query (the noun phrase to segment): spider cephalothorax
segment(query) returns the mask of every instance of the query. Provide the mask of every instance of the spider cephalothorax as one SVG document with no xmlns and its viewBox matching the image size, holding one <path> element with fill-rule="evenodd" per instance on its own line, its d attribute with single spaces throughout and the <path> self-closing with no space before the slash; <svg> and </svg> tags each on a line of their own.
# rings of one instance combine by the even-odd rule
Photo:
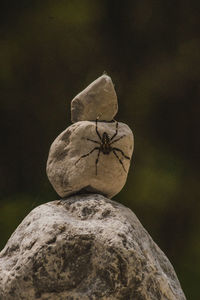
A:
<svg viewBox="0 0 200 300">
<path fill-rule="evenodd" d="M 111 146 L 116 142 L 123 138 L 126 135 L 123 135 L 118 138 L 114 140 L 118 133 L 118 123 L 116 120 L 116 130 L 113 136 L 110 138 L 107 132 L 104 132 L 102 136 L 100 134 L 98 130 L 98 119 L 96 119 L 96 130 L 97 136 L 98 136 L 100 141 L 96 141 L 89 138 L 86 139 L 88 140 L 99 145 L 98 147 L 94 147 L 92 150 L 87 153 L 83 155 L 77 160 L 75 164 L 76 164 L 83 158 L 88 156 L 97 149 L 98 152 L 95 164 L 96 164 L 96 176 L 97 174 L 97 166 L 99 159 L 99 157 L 101 152 L 105 155 L 109 155 L 112 151 L 116 157 L 126 173 L 126 170 L 124 166 L 122 161 L 118 155 L 117 152 L 120 152 L 124 158 L 130 160 L 130 157 L 126 156 L 122 150 L 116 147 Z"/>
</svg>

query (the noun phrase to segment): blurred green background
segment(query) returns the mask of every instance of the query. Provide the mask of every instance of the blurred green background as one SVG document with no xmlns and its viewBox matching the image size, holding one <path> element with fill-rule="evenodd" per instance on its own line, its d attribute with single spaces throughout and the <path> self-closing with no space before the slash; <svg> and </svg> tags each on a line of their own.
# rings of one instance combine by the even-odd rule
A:
<svg viewBox="0 0 200 300">
<path fill-rule="evenodd" d="M 192 300 L 199 299 L 200 259 L 200 175 L 199 171 L 200 153 L 199 131 L 200 121 L 200 1 L 192 1 L 141 0 L 131 1 L 81 0 L 68 1 L 8 0 L 0 2 L 0 96 L 1 144 L 0 167 L 0 247 L 3 248 L 7 240 L 16 227 L 31 210 L 38 205 L 58 198 L 47 178 L 45 170 L 49 147 L 57 135 L 70 125 L 70 102 L 74 96 L 105 71 L 112 77 L 119 100 L 119 111 L 116 119 L 126 123 L 132 128 L 135 136 L 135 147 L 132 165 L 126 186 L 114 199 L 130 207 L 136 214 L 156 242 L 172 262 L 187 298 Z"/>
</svg>

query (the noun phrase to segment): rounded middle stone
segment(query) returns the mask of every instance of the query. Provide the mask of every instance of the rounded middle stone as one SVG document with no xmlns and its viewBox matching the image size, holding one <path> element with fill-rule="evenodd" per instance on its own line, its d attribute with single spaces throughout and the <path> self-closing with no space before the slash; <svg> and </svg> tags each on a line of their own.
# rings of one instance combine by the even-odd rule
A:
<svg viewBox="0 0 200 300">
<path fill-rule="evenodd" d="M 102 194 L 110 198 L 117 194 L 123 187 L 126 181 L 133 149 L 133 135 L 131 130 L 126 124 L 118 122 L 107 122 L 81 121 L 70 126 L 57 137 L 51 146 L 47 163 L 47 175 L 52 185 L 56 191 L 62 198 L 80 192 L 89 192 Z"/>
</svg>

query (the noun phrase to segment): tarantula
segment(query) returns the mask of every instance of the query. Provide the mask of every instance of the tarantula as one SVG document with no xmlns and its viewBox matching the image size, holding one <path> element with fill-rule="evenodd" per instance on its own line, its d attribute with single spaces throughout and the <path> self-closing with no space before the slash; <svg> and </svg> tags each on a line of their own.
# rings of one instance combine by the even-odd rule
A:
<svg viewBox="0 0 200 300">
<path fill-rule="evenodd" d="M 122 161 L 118 155 L 117 152 L 120 152 L 124 158 L 130 160 L 130 157 L 126 156 L 122 150 L 116 147 L 112 147 L 113 144 L 123 138 L 126 135 L 123 135 L 118 138 L 114 140 L 118 133 L 118 123 L 116 120 L 116 130 L 112 137 L 110 138 L 107 132 L 104 132 L 102 136 L 100 134 L 98 130 L 98 119 L 96 119 L 96 132 L 98 137 L 100 141 L 93 140 L 89 138 L 87 138 L 87 140 L 97 144 L 99 145 L 98 147 L 94 147 L 92 150 L 87 153 L 83 155 L 77 160 L 75 164 L 77 164 L 81 159 L 86 157 L 93 153 L 96 149 L 98 152 L 95 164 L 96 164 L 96 176 L 97 174 L 97 166 L 99 159 L 99 157 L 101 152 L 105 155 L 109 155 L 112 151 L 116 157 L 121 165 L 122 165 L 124 171 L 127 172 L 124 166 Z"/>
</svg>

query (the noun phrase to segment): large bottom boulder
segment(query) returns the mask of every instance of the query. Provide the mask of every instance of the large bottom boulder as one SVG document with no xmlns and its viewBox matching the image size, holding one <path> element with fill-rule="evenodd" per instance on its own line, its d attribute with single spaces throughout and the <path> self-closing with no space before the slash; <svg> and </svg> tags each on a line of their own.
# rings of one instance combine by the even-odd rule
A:
<svg viewBox="0 0 200 300">
<path fill-rule="evenodd" d="M 185 297 L 173 268 L 166 256 L 155 243 L 131 210 L 122 205 L 97 194 L 72 196 L 65 200 L 54 201 L 44 204 L 34 209 L 23 221 L 12 235 L 0 255 L 0 299 L 7 300 L 24 299 L 28 300 L 35 299 L 55 300 L 59 299 L 72 300 L 115 299 L 128 300 L 184 300 Z"/>
</svg>

